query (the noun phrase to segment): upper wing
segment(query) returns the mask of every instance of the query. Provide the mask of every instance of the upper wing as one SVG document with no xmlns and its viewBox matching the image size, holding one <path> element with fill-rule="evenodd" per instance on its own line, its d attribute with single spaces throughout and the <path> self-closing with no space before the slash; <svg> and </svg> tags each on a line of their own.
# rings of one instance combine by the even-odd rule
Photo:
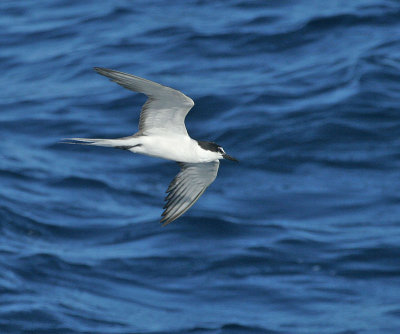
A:
<svg viewBox="0 0 400 334">
<path fill-rule="evenodd" d="M 178 133 L 187 135 L 187 131 L 184 123 L 185 117 L 194 104 L 193 100 L 179 91 L 139 77 L 121 72 L 103 68 L 95 67 L 94 69 L 99 73 L 109 78 L 120 85 L 130 90 L 142 93 L 148 96 L 148 99 L 142 108 L 139 124 L 139 131 L 143 134 L 155 134 L 169 132 Z"/>
<path fill-rule="evenodd" d="M 219 160 L 215 160 L 207 163 L 179 163 L 181 170 L 178 174 L 172 181 L 167 189 L 167 193 L 169 193 L 166 198 L 167 203 L 164 207 L 165 210 L 162 215 L 163 217 L 161 221 L 164 226 L 170 223 L 179 217 L 184 213 L 196 202 L 206 189 L 215 179 L 217 175 L 219 166 Z"/>
</svg>

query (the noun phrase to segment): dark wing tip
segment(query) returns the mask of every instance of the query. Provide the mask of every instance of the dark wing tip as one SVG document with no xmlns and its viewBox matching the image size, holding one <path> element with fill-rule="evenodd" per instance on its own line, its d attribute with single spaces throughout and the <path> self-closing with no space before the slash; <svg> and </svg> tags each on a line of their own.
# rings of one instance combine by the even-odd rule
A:
<svg viewBox="0 0 400 334">
<path fill-rule="evenodd" d="M 165 217 L 161 219 L 160 222 L 162 225 L 162 227 L 164 227 L 173 221 L 175 219 L 168 219 Z"/>
<path fill-rule="evenodd" d="M 106 75 L 111 72 L 114 71 L 106 68 L 98 67 L 94 67 L 93 69 L 98 73 L 102 75 Z"/>
</svg>

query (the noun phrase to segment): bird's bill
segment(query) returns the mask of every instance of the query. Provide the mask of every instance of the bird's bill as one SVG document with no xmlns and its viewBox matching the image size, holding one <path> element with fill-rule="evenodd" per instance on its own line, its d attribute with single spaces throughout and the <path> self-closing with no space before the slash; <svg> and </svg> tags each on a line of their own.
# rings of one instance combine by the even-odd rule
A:
<svg viewBox="0 0 400 334">
<path fill-rule="evenodd" d="M 237 162 L 239 161 L 235 158 L 225 153 L 223 154 L 223 158 L 229 160 Z"/>
</svg>

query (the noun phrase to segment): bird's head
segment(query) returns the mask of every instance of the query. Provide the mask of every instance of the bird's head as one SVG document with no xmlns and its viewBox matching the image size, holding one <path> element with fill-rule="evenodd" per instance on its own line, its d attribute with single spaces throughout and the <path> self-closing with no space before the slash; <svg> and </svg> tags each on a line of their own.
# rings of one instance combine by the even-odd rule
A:
<svg viewBox="0 0 400 334">
<path fill-rule="evenodd" d="M 198 142 L 199 146 L 204 150 L 208 151 L 214 155 L 215 155 L 215 159 L 225 159 L 238 162 L 239 161 L 235 158 L 227 154 L 221 146 L 213 142 L 199 141 Z"/>
<path fill-rule="evenodd" d="M 220 159 L 225 159 L 237 162 L 239 161 L 235 158 L 227 154 L 222 147 L 218 145 L 218 152 L 220 155 L 221 156 Z"/>
</svg>

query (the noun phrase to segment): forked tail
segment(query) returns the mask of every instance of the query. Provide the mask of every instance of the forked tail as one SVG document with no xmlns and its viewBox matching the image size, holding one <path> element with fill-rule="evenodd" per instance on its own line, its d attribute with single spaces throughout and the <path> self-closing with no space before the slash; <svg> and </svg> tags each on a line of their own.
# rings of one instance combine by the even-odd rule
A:
<svg viewBox="0 0 400 334">
<path fill-rule="evenodd" d="M 61 141 L 61 143 L 70 144 L 91 145 L 96 146 L 111 147 L 121 149 L 128 150 L 131 148 L 136 146 L 137 145 L 128 144 L 126 139 L 105 139 L 83 138 L 66 138 Z"/>
</svg>

